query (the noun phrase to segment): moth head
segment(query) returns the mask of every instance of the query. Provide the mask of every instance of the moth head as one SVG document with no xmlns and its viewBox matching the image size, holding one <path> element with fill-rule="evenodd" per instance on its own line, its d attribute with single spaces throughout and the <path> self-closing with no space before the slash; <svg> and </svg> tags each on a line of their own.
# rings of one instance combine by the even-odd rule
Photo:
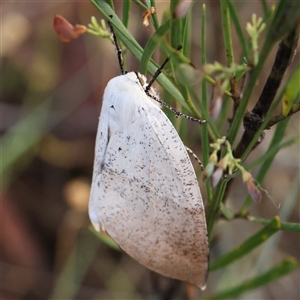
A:
<svg viewBox="0 0 300 300">
<path fill-rule="evenodd" d="M 146 88 L 150 85 L 149 84 L 147 81 L 147 78 L 143 75 L 137 72 L 135 72 L 136 75 L 139 82 L 139 83 L 149 98 L 153 100 L 156 98 L 159 99 L 159 96 L 155 89 L 151 86 L 150 88 Z M 155 100 L 156 104 L 158 103 Z"/>
</svg>

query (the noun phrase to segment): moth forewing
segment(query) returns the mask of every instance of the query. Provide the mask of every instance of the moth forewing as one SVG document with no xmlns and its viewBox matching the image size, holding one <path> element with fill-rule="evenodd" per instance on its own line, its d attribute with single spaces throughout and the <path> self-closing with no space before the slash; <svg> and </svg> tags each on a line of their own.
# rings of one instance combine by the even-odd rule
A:
<svg viewBox="0 0 300 300">
<path fill-rule="evenodd" d="M 137 74 L 131 72 L 112 79 L 108 84 L 105 90 L 102 110 L 99 122 L 96 144 L 93 180 L 89 211 L 92 222 L 99 229 L 99 225 L 107 232 L 126 253 L 150 269 L 169 277 L 189 282 L 203 289 L 205 285 L 208 266 L 208 246 L 204 208 L 200 191 L 194 170 L 184 145 L 172 124 L 156 103 L 145 93 Z"/>
</svg>

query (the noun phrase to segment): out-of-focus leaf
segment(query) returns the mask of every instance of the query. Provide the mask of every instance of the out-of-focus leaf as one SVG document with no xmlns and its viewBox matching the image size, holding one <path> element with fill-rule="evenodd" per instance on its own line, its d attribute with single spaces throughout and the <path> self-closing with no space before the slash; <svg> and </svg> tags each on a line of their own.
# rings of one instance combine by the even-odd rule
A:
<svg viewBox="0 0 300 300">
<path fill-rule="evenodd" d="M 256 277 L 246 281 L 239 285 L 228 289 L 207 297 L 205 299 L 209 300 L 230 299 L 234 299 L 238 296 L 246 292 L 267 284 L 284 276 L 294 271 L 299 268 L 299 264 L 294 257 L 291 257 L 286 258 L 278 264 L 274 266 L 264 273 Z"/>
<path fill-rule="evenodd" d="M 94 227 L 90 226 L 89 229 L 92 233 L 100 239 L 100 240 L 111 248 L 118 251 L 121 251 L 120 247 L 117 245 L 111 237 L 104 233 L 100 233 L 95 230 Z"/>
<path fill-rule="evenodd" d="M 188 64 L 186 64 L 182 63 L 178 65 L 175 71 L 175 74 L 177 79 L 179 83 L 186 86 L 187 85 L 193 86 L 199 83 L 202 79 L 202 77 L 200 71 Z"/>
<path fill-rule="evenodd" d="M 275 233 L 280 229 L 280 221 L 277 216 L 268 223 L 264 228 L 259 231 L 243 242 L 243 243 L 224 255 L 217 259 L 212 263 L 210 267 L 210 272 L 220 268 L 225 266 L 242 257 L 264 242 L 271 236 Z"/>
</svg>

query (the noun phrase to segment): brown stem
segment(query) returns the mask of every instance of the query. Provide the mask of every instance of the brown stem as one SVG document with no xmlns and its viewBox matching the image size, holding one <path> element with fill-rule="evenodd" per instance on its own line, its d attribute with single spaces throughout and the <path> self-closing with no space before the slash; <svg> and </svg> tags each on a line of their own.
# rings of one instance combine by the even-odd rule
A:
<svg viewBox="0 0 300 300">
<path fill-rule="evenodd" d="M 237 82 L 235 77 L 233 78 L 232 78 L 230 82 L 231 88 L 230 93 L 231 91 L 232 96 L 233 97 L 231 97 L 234 103 L 233 114 L 233 118 L 239 105 L 241 100 L 241 96 L 238 90 Z"/>
<path fill-rule="evenodd" d="M 267 128 L 269 128 L 290 116 L 300 111 L 300 102 L 294 104 L 291 109 L 289 113 L 285 116 L 281 113 L 272 117 L 270 121 L 268 123 Z"/>
<path fill-rule="evenodd" d="M 294 56 L 297 46 L 299 36 L 300 24 L 299 22 L 288 35 L 280 43 L 272 69 L 259 99 L 256 104 L 252 111 L 245 114 L 244 121 L 244 126 L 245 130 L 241 139 L 237 147 L 234 152 L 236 157 L 241 157 L 254 137 L 260 126 L 263 122 L 265 117 L 269 110 L 279 88 L 285 73 L 291 62 Z M 260 144 L 263 139 L 263 133 L 260 138 L 255 145 L 252 150 L 258 145 Z"/>
</svg>

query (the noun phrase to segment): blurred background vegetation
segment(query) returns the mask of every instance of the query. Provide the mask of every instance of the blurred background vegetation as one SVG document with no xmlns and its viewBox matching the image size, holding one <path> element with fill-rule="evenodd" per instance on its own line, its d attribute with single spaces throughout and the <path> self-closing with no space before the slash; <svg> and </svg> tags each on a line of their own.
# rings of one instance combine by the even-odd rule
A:
<svg viewBox="0 0 300 300">
<path fill-rule="evenodd" d="M 70 43 L 62 43 L 55 34 L 52 25 L 54 14 L 62 15 L 73 24 L 88 24 L 92 15 L 99 20 L 103 17 L 90 2 L 1 2 L 2 43 L 1 48 L 1 176 L 2 189 L 1 204 L 1 287 L 2 299 L 160 299 L 185 299 L 185 285 L 163 278 L 140 265 L 125 254 L 107 246 L 89 229 L 90 224 L 87 212 L 94 154 L 96 132 L 104 88 L 109 80 L 120 74 L 114 47 L 109 40 L 86 34 Z M 300 257 L 299 232 L 277 232 L 270 240 L 237 262 L 224 269 L 209 274 L 206 292 L 199 292 L 199 297 L 205 297 L 239 283 L 282 260 L 286 256 Z M 275 202 L 283 205 L 290 197 L 298 199 L 296 203 L 292 201 L 286 221 L 299 223 L 299 144 L 282 149 L 276 157 L 263 183 L 263 187 L 273 197 Z M 219 220 L 214 230 L 214 238 L 211 244 L 211 261 L 227 252 L 260 229 L 261 225 L 237 219 L 230 222 Z M 217 61 L 226 66 L 226 57 L 222 29 L 220 5 L 218 1 L 207 1 L 206 56 L 209 63 Z M 297 299 L 299 295 L 299 269 L 275 282 L 241 295 L 238 299 Z M 143 48 L 154 31 L 153 26 L 148 29 L 141 26 L 144 9 L 132 2 L 128 30 Z M 196 1 L 192 11 L 191 61 L 197 66 L 201 66 L 200 41 L 202 1 Z M 244 29 L 254 13 L 263 17 L 263 2 L 270 7 L 276 1 L 235 1 L 235 6 Z M 247 194 L 247 189 L 240 178 L 236 178 L 231 186 L 226 205 L 234 211 L 241 206 Z M 261 203 L 250 205 L 251 214 L 262 218 L 271 219 L 280 212 L 265 195 Z M 253 107 L 260 94 L 272 66 L 277 47 L 269 55 L 248 108 Z M 187 145 L 197 153 L 201 139 L 197 125 L 185 125 L 191 127 L 190 136 L 183 138 Z M 251 161 L 263 155 L 268 149 L 274 128 L 266 132 L 265 141 L 251 153 Z M 286 134 L 286 138 L 299 135 L 299 116 L 295 115 L 290 122 Z M 168 1 L 155 1 L 158 21 L 169 7 Z M 139 61 L 127 52 L 127 70 L 139 70 Z M 237 58 L 243 52 L 233 29 L 233 48 Z M 122 17 L 122 1 L 115 1 L 116 14 Z M 158 51 L 154 53 L 154 58 L 158 63 L 162 60 Z M 292 64 L 299 62 L 299 53 L 297 53 Z M 199 180 L 205 198 L 205 185 Z M 292 74 L 288 71 L 285 80 Z M 255 168 L 252 173 L 255 178 Z"/>
</svg>

